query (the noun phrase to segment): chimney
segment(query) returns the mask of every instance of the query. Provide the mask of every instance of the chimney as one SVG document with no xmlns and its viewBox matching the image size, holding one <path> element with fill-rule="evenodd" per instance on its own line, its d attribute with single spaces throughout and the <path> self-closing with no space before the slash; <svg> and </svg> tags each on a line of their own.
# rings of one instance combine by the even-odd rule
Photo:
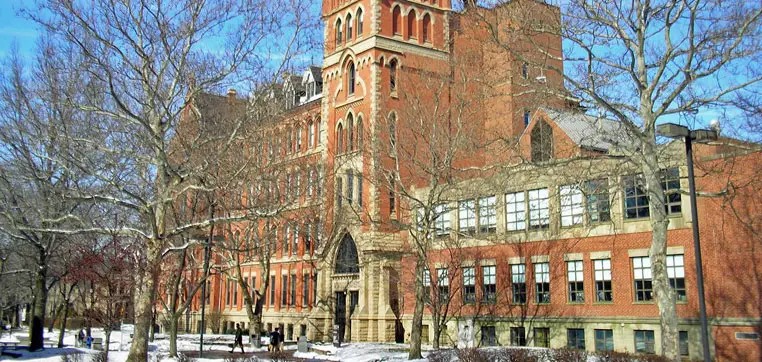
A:
<svg viewBox="0 0 762 362">
<path fill-rule="evenodd" d="M 231 104 L 236 100 L 237 96 L 237 92 L 235 89 L 231 88 L 229 88 L 227 92 L 228 100 Z"/>
</svg>

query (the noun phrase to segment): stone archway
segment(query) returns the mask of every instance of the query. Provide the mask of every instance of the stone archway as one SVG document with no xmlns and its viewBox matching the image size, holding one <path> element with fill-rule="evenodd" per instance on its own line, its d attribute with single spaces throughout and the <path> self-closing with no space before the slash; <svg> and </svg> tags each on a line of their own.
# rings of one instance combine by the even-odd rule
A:
<svg viewBox="0 0 762 362">
<path fill-rule="evenodd" d="M 351 335 L 351 317 L 358 305 L 359 301 L 359 290 L 342 289 L 335 291 L 334 325 L 338 330 L 339 342 L 342 342 Z M 346 233 L 341 240 L 336 253 L 334 263 L 334 276 L 343 279 L 352 280 L 357 278 L 360 271 L 359 264 L 359 257 L 356 244 L 350 233 Z"/>
</svg>

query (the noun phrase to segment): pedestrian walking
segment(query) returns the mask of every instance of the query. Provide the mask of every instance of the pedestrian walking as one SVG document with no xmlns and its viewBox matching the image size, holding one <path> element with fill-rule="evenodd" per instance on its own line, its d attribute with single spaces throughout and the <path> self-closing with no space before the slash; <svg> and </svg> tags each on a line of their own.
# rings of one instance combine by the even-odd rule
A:
<svg viewBox="0 0 762 362">
<path fill-rule="evenodd" d="M 77 346 L 80 347 L 84 347 L 85 337 L 86 337 L 84 329 L 80 329 L 80 330 L 77 335 Z"/>
<path fill-rule="evenodd" d="M 244 352 L 245 354 L 243 343 L 243 332 L 241 328 L 239 323 L 236 324 L 235 338 L 234 343 L 232 349 L 229 353 L 233 353 L 236 347 L 240 346 L 242 355 Z"/>
<path fill-rule="evenodd" d="M 280 351 L 281 349 L 280 345 L 281 337 L 279 330 L 279 328 L 275 328 L 275 332 L 274 330 L 270 335 L 270 351 L 274 352 L 276 351 Z"/>
</svg>

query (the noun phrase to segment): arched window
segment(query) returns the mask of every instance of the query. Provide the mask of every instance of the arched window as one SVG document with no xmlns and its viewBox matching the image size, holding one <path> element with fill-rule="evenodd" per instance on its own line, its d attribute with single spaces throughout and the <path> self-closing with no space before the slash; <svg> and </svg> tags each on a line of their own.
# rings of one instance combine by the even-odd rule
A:
<svg viewBox="0 0 762 362">
<path fill-rule="evenodd" d="M 553 132 L 552 127 L 543 120 L 539 120 L 535 125 L 531 133 L 530 142 L 531 140 L 531 158 L 532 162 L 542 162 L 550 160 L 553 154 L 552 145 Z"/>
<path fill-rule="evenodd" d="M 315 119 L 314 125 L 315 143 L 316 145 L 320 145 L 321 140 L 320 137 L 320 119 L 319 117 Z"/>
<path fill-rule="evenodd" d="M 392 22 L 393 34 L 401 34 L 401 8 L 398 6 L 394 8 L 392 15 Z"/>
<path fill-rule="evenodd" d="M 358 150 L 362 150 L 363 144 L 363 135 L 364 131 L 363 126 L 362 117 L 358 117 L 357 122 L 355 127 L 356 129 L 356 135 L 357 139 L 356 143 L 356 147 Z"/>
<path fill-rule="evenodd" d="M 343 152 L 343 145 L 344 147 L 343 140 L 344 137 L 343 132 L 343 126 L 339 125 L 337 129 L 336 136 L 336 143 L 337 147 L 336 152 L 339 153 Z"/>
<path fill-rule="evenodd" d="M 354 274 L 359 273 L 359 260 L 355 242 L 349 234 L 346 234 L 343 238 L 337 252 L 336 258 L 335 269 L 336 274 Z"/>
<path fill-rule="evenodd" d="M 354 115 L 350 114 L 347 117 L 347 150 L 349 151 L 353 151 L 354 149 L 354 123 L 353 116 Z"/>
<path fill-rule="evenodd" d="M 348 69 L 348 94 L 352 96 L 355 92 L 355 78 L 356 74 L 354 62 L 350 62 Z"/>
<path fill-rule="evenodd" d="M 388 127 L 389 125 L 389 131 L 390 143 L 393 148 L 396 144 L 397 137 L 396 136 L 396 132 L 397 124 L 396 115 L 397 114 L 393 113 L 389 116 Z"/>
<path fill-rule="evenodd" d="M 356 16 L 357 25 L 356 27 L 357 35 L 358 37 L 363 34 L 363 21 L 364 23 L 363 17 L 363 13 L 362 9 L 358 9 Z"/>
<path fill-rule="evenodd" d="M 390 70 L 390 88 L 392 92 L 395 92 L 397 87 L 397 61 L 396 59 L 392 59 L 389 64 Z"/>
<path fill-rule="evenodd" d="M 342 23 L 341 19 L 338 19 L 336 25 L 335 29 L 336 33 L 336 44 L 337 46 L 342 43 L 343 39 L 342 32 Z"/>
<path fill-rule="evenodd" d="M 411 38 L 416 38 L 417 36 L 417 30 L 416 25 L 417 18 L 416 14 L 414 10 L 412 10 L 408 13 L 407 18 L 407 23 L 408 37 Z"/>
<path fill-rule="evenodd" d="M 429 42 L 431 41 L 430 36 L 431 18 L 429 14 L 426 14 L 423 19 L 422 26 L 422 30 L 421 34 L 423 42 Z"/>
<path fill-rule="evenodd" d="M 349 43 L 353 37 L 353 26 L 352 15 L 348 13 L 346 20 L 346 39 Z"/>
</svg>

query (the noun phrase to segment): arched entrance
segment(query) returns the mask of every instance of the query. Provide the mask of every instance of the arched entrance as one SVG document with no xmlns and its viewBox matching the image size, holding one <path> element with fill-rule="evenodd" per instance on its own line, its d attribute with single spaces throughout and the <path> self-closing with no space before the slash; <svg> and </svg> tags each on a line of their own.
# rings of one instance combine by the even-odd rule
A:
<svg viewBox="0 0 762 362">
<path fill-rule="evenodd" d="M 345 288 L 345 290 L 335 292 L 335 300 L 334 325 L 338 327 L 338 335 L 340 343 L 344 341 L 344 337 L 349 331 L 351 334 L 351 323 L 350 319 L 356 308 L 359 303 L 359 291 L 348 291 L 349 299 Z M 334 275 L 340 277 L 351 277 L 359 274 L 359 260 L 356 245 L 351 235 L 347 232 L 342 239 L 336 254 L 334 269 Z"/>
</svg>

